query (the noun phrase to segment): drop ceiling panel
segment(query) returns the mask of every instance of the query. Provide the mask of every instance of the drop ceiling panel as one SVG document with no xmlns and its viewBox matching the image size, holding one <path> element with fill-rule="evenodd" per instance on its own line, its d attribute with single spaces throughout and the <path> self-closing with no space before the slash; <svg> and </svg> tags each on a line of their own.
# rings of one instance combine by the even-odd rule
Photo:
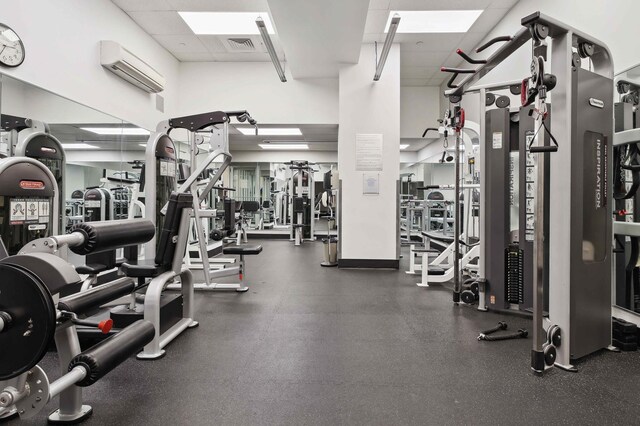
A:
<svg viewBox="0 0 640 426">
<path fill-rule="evenodd" d="M 128 12 L 133 11 L 173 10 L 172 5 L 166 0 L 112 0 L 117 5 L 123 10 Z"/>
<path fill-rule="evenodd" d="M 491 31 L 495 27 L 496 23 L 500 21 L 508 11 L 510 9 L 506 8 L 495 9 L 491 8 L 492 9 L 486 9 L 474 23 L 471 27 L 468 32 L 479 33 L 483 33 L 484 36 Z"/>
<path fill-rule="evenodd" d="M 389 8 L 390 0 L 370 0 L 369 8 L 370 10 L 375 9 L 387 9 Z"/>
<path fill-rule="evenodd" d="M 174 11 L 140 11 L 138 12 L 129 12 L 130 17 L 149 34 L 154 35 L 192 34 L 191 30 L 181 17 Z"/>
<path fill-rule="evenodd" d="M 397 34 L 394 41 L 401 43 L 401 50 L 404 51 L 429 52 L 446 51 L 450 52 L 458 47 L 458 45 L 464 36 L 464 33 L 450 33 L 446 34 L 438 33 L 430 33 L 426 34 Z"/>
<path fill-rule="evenodd" d="M 207 50 L 212 53 L 226 53 L 229 52 L 221 40 L 221 37 L 216 35 L 200 35 L 198 37 Z"/>
<path fill-rule="evenodd" d="M 434 73 L 439 72 L 439 67 L 408 66 L 401 68 L 401 78 L 418 78 L 427 79 L 433 76 Z"/>
<path fill-rule="evenodd" d="M 196 53 L 198 52 L 207 53 L 208 51 L 202 42 L 194 35 L 157 35 L 153 37 L 169 51 L 173 53 Z"/>
<path fill-rule="evenodd" d="M 391 0 L 390 5 L 390 10 L 471 10 L 475 10 L 484 9 L 490 6 L 492 0 L 447 0 L 446 2 L 439 0 Z"/>
<path fill-rule="evenodd" d="M 238 12 L 247 11 L 251 12 L 262 11 L 268 11 L 268 8 L 266 0 L 166 0 L 172 5 L 174 10 L 185 11 L 216 11 L 223 12 L 227 11 Z"/>
<path fill-rule="evenodd" d="M 269 62 L 270 60 L 268 53 L 211 53 L 215 61 L 228 62 Z"/>
<path fill-rule="evenodd" d="M 420 66 L 433 67 L 440 67 L 449 56 L 451 51 L 447 51 L 445 52 L 409 52 L 401 54 L 401 69 L 404 67 Z"/>
<path fill-rule="evenodd" d="M 186 62 L 210 62 L 214 61 L 214 57 L 212 53 L 208 52 L 205 53 L 201 52 L 173 52 L 173 54 L 178 60 Z"/>
</svg>

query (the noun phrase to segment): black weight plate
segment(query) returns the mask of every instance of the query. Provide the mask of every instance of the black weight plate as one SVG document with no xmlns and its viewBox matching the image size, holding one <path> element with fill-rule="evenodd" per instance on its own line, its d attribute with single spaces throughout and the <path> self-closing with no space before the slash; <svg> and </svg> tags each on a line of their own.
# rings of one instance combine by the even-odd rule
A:
<svg viewBox="0 0 640 426">
<path fill-rule="evenodd" d="M 509 106 L 510 104 L 510 98 L 507 96 L 501 96 L 496 99 L 496 106 L 499 108 L 505 108 Z"/>
<path fill-rule="evenodd" d="M 6 380 L 17 376 L 31 369 L 42 359 L 55 332 L 56 326 L 56 310 L 51 296 L 46 288 L 36 276 L 25 270 L 15 266 L 6 264 L 0 264 L 0 310 L 11 315 L 12 321 L 8 328 L 0 333 L 0 380 Z"/>
<path fill-rule="evenodd" d="M 521 93 L 521 84 L 517 84 L 515 85 L 511 85 L 509 88 L 511 94 L 516 95 L 520 95 Z"/>
<path fill-rule="evenodd" d="M 487 93 L 486 95 L 485 104 L 486 106 L 490 106 L 494 103 L 496 98 L 494 94 L 492 93 Z"/>
<path fill-rule="evenodd" d="M 551 345 L 546 345 L 543 350 L 545 362 L 547 366 L 550 366 L 554 364 L 556 359 L 557 352 L 555 347 Z"/>
</svg>

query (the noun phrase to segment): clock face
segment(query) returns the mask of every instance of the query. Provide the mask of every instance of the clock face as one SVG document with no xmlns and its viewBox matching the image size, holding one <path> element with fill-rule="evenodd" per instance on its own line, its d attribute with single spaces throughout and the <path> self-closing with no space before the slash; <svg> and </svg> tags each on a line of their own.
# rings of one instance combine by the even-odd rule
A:
<svg viewBox="0 0 640 426">
<path fill-rule="evenodd" d="M 18 35 L 10 28 L 5 25 L 0 23 L 0 64 L 9 67 L 17 67 L 24 61 L 25 53 L 24 45 Z"/>
</svg>

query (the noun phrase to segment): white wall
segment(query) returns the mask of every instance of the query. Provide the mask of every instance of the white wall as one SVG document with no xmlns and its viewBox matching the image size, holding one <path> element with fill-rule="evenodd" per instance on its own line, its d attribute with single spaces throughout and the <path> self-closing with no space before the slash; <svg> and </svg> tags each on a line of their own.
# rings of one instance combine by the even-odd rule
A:
<svg viewBox="0 0 640 426">
<path fill-rule="evenodd" d="M 319 151 L 232 151 L 233 162 L 259 162 L 282 163 L 294 160 L 306 160 L 310 162 L 323 163 L 338 163 L 338 157 L 337 152 Z"/>
<path fill-rule="evenodd" d="M 399 177 L 400 107 L 400 58 L 399 45 L 394 45 L 391 49 L 381 79 L 377 82 L 372 81 L 373 61 L 375 54 L 373 45 L 364 45 L 360 54 L 360 60 L 357 65 L 344 67 L 340 72 L 340 111 L 338 153 L 338 168 L 342 185 L 341 228 L 341 251 L 340 255 L 342 259 L 374 259 L 397 260 L 397 181 Z M 359 134 L 383 134 L 383 170 L 379 174 L 379 195 L 363 195 L 363 171 L 356 171 L 355 138 Z"/>
<path fill-rule="evenodd" d="M 260 123 L 293 124 L 334 124 L 338 122 L 338 79 L 291 79 L 284 83 L 280 82 L 271 62 L 214 62 L 208 63 L 186 62 L 180 64 L 179 102 L 178 109 L 182 116 L 202 112 L 221 110 L 247 110 Z"/>
<path fill-rule="evenodd" d="M 2 22 L 12 27 L 24 41 L 27 59 L 16 69 L 3 68 L 2 72 L 80 103 L 146 128 L 154 128 L 159 121 L 176 111 L 177 97 L 178 61 L 146 33 L 110 0 L 32 0 L 26 1 L 0 0 Z M 165 99 L 165 114 L 155 110 L 155 97 L 133 86 L 103 68 L 100 64 L 99 40 L 116 40 L 159 71 L 167 80 L 167 88 L 162 94 Z"/>
<path fill-rule="evenodd" d="M 14 115 L 33 119 L 47 123 L 54 123 L 58 124 L 69 123 L 75 124 L 84 123 L 98 124 L 103 123 L 121 123 L 122 121 L 116 118 L 72 101 L 26 83 L 4 76 L 1 82 L 2 86 L 2 102 L 0 106 L 0 111 L 4 114 Z"/>
<path fill-rule="evenodd" d="M 401 87 L 400 103 L 400 126 L 401 138 L 420 138 L 422 134 L 427 127 L 437 127 L 437 120 L 442 114 L 440 102 L 442 95 L 439 87 L 431 86 L 420 86 L 418 87 Z"/>
</svg>

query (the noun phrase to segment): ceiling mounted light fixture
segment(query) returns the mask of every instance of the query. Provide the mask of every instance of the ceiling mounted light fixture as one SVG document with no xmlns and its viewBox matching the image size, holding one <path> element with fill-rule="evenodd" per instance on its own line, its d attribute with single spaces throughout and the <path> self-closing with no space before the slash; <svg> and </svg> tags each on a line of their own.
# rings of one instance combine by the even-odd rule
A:
<svg viewBox="0 0 640 426">
<path fill-rule="evenodd" d="M 462 33 L 467 32 L 478 18 L 483 12 L 483 10 L 427 10 L 425 11 L 390 11 L 385 30 L 388 34 L 392 31 L 400 33 Z M 394 31 L 393 26 L 393 21 L 396 16 L 402 17 L 402 22 Z"/>
<path fill-rule="evenodd" d="M 266 22 L 260 15 L 255 20 L 255 24 L 261 36 L 272 62 L 281 81 L 282 82 L 286 82 L 287 80 L 283 69 L 274 47 L 271 39 L 269 35 L 267 27 Z"/>
<path fill-rule="evenodd" d="M 400 144 L 399 146 L 400 150 L 404 150 L 406 149 L 411 145 L 407 144 Z"/>
<path fill-rule="evenodd" d="M 258 127 L 258 135 L 265 136 L 300 136 L 303 134 L 299 128 L 276 128 Z M 256 136 L 255 127 L 237 127 L 235 128 L 244 135 L 249 136 Z"/>
<path fill-rule="evenodd" d="M 270 20 L 267 12 L 195 12 L 179 11 L 178 13 L 195 34 L 200 35 L 257 35 L 260 33 L 255 25 L 256 19 L 264 15 L 263 21 L 265 26 L 265 30 L 270 34 L 275 34 L 274 28 Z"/>
<path fill-rule="evenodd" d="M 304 143 L 281 143 L 277 144 L 269 143 L 259 144 L 260 148 L 267 150 L 308 150 L 309 148 L 308 144 Z"/>
<path fill-rule="evenodd" d="M 115 135 L 138 136 L 147 136 L 151 133 L 148 130 L 140 128 L 130 127 L 82 127 L 79 129 L 101 135 Z"/>
<path fill-rule="evenodd" d="M 400 22 L 401 18 L 398 14 L 394 14 L 391 18 L 387 34 L 382 50 L 380 58 L 377 64 L 375 74 L 373 80 L 375 81 L 379 81 L 382 72 L 396 33 Z"/>
</svg>

